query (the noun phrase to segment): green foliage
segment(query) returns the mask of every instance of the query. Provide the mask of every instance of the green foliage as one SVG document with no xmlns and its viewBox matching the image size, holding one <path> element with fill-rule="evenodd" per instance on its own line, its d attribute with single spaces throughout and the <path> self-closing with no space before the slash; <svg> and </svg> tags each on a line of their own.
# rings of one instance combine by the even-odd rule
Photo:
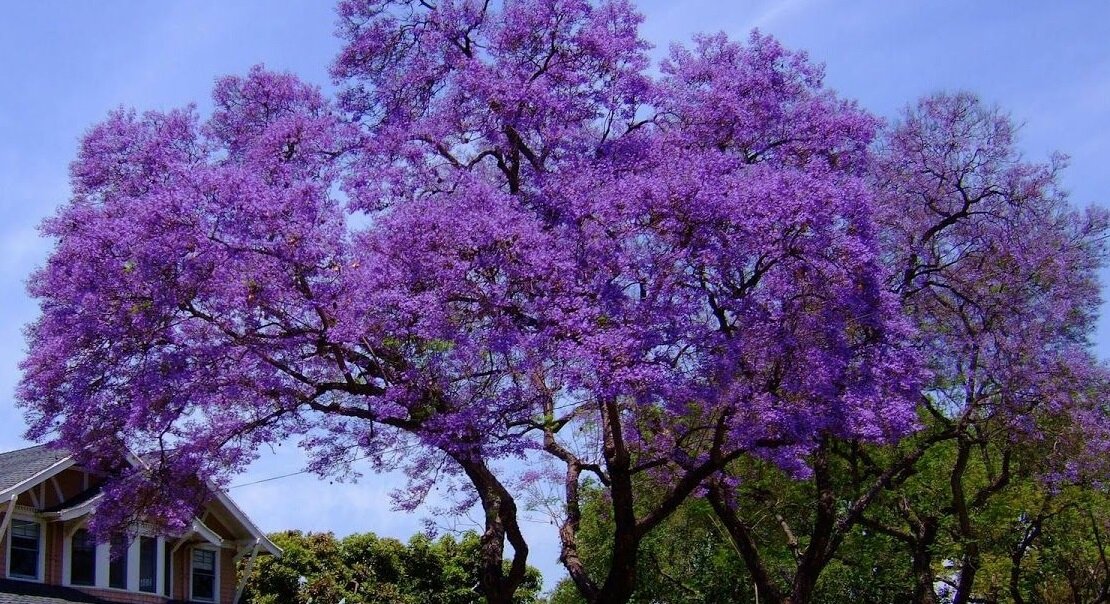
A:
<svg viewBox="0 0 1110 604">
<path fill-rule="evenodd" d="M 839 604 L 847 602 L 879 604 L 911 601 L 913 583 L 910 574 L 910 560 L 898 543 L 883 535 L 862 533 L 857 531 L 850 536 L 841 547 L 838 553 L 821 574 L 814 597 L 814 604 Z"/>
<path fill-rule="evenodd" d="M 1010 451 L 1009 480 L 998 488 L 1000 448 L 1007 442 L 986 442 L 969 460 L 963 479 L 968 496 L 987 492 L 980 505 L 970 506 L 970 520 L 981 555 L 974 591 L 981 602 L 1010 603 L 1098 602 L 1110 596 L 1110 496 L 1102 486 L 1053 486 L 1034 471 L 1041 456 L 1034 446 Z M 881 494 L 865 513 L 866 521 L 849 532 L 821 573 L 810 604 L 914 602 L 915 580 L 911 544 L 883 531 L 905 535 L 913 533 L 906 518 L 936 520 L 936 537 L 927 547 L 932 576 L 937 587 L 958 577 L 957 565 L 967 548 L 951 508 L 951 477 L 958 447 L 954 441 L 938 443 L 923 456 L 910 476 Z M 756 603 L 755 588 L 746 564 L 708 503 L 698 498 L 684 504 L 642 543 L 637 567 L 637 588 L 631 602 L 641 604 Z M 781 590 L 786 590 L 798 567 L 794 551 L 803 552 L 810 541 L 816 488 L 812 480 L 794 480 L 769 463 L 745 459 L 729 468 L 739 481 L 735 497 L 741 515 L 751 528 L 762 563 Z M 583 559 L 591 574 L 605 571 L 612 550 L 610 508 L 603 492 L 588 485 L 578 542 Z M 866 473 L 855 465 L 851 446 L 838 447 L 829 465 L 840 511 L 857 496 L 859 483 L 866 483 Z M 563 579 L 550 596 L 550 604 L 584 604 L 570 579 Z M 886 465 L 900 453 L 898 446 L 858 448 L 872 464 Z M 650 502 L 666 485 L 637 483 L 637 498 Z M 757 601 L 772 602 L 765 593 Z"/>
<path fill-rule="evenodd" d="M 458 538 L 446 536 L 434 541 L 422 535 L 413 536 L 407 544 L 392 538 L 382 538 L 370 533 L 351 535 L 338 540 L 332 533 L 303 533 L 299 531 L 285 531 L 269 536 L 284 552 L 281 557 L 263 557 L 255 564 L 243 604 L 337 604 L 343 600 L 347 604 L 476 604 L 484 601 L 478 590 L 477 566 L 479 550 L 479 537 L 470 531 Z M 538 571 L 531 569 L 515 600 L 519 604 L 536 604 L 542 581 Z"/>
<path fill-rule="evenodd" d="M 727 535 L 718 525 L 708 504 L 702 500 L 692 500 L 678 509 L 659 529 L 648 534 L 640 546 L 637 568 L 637 588 L 631 602 L 642 604 L 700 604 L 708 602 L 730 602 L 741 603 L 754 601 L 752 587 L 741 559 L 729 542 Z M 612 549 L 610 520 L 606 515 L 608 506 L 601 491 L 591 488 L 586 498 L 579 538 L 586 565 L 594 576 L 602 576 Z M 550 604 L 584 604 L 583 600 L 570 579 L 563 579 L 550 596 Z"/>
</svg>

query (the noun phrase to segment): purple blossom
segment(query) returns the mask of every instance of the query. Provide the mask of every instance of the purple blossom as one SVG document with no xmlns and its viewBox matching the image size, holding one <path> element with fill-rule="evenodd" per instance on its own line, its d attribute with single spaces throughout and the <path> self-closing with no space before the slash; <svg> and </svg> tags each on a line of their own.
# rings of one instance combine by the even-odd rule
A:
<svg viewBox="0 0 1110 604">
<path fill-rule="evenodd" d="M 960 406 L 952 375 L 967 375 L 958 349 L 992 371 L 993 394 L 1020 427 L 1022 406 L 1034 400 L 1103 426 L 1105 413 L 1071 406 L 1073 387 L 1056 369 L 1090 361 L 1083 345 L 1098 301 L 1094 278 L 1106 217 L 1071 213 L 1054 187 L 1055 167 L 1016 162 L 1005 123 L 984 121 L 984 150 L 958 149 L 944 161 L 998 161 L 1006 167 L 953 183 L 913 168 L 905 159 L 951 123 L 947 98 L 928 100 L 872 152 L 879 120 L 823 87 L 821 68 L 758 32 L 741 44 L 717 34 L 672 49 L 659 77 L 651 77 L 638 14 L 626 0 L 514 0 L 498 6 L 479 0 L 340 2 L 338 34 L 346 44 L 332 68 L 341 91 L 335 101 L 290 75 L 263 70 L 217 80 L 214 113 L 204 121 L 193 108 L 163 113 L 116 112 L 86 135 L 72 169 L 73 199 L 42 227 L 56 249 L 30 282 L 43 314 L 28 330 L 30 346 L 19 395 L 31 423 L 29 437 L 54 439 L 88 464 L 103 464 L 129 450 L 156 461 L 148 472 L 122 472 L 109 484 L 101 526 L 120 526 L 137 510 L 179 525 L 196 505 L 199 475 L 221 484 L 251 461 L 260 446 L 298 438 L 319 474 L 355 478 L 349 460 L 366 456 L 378 470 L 402 468 L 412 481 L 395 503 L 412 510 L 439 484 L 463 506 L 479 501 L 486 513 L 482 589 L 491 602 L 506 602 L 523 577 L 527 548 L 517 524 L 515 497 L 551 473 L 528 470 L 522 460 L 546 459 L 564 472 L 563 559 L 578 587 L 592 601 L 623 601 L 631 591 L 636 541 L 735 459 L 756 454 L 804 476 L 815 445 L 828 436 L 888 444 L 914 431 L 922 392 Z M 590 577 L 575 556 L 576 496 L 584 472 L 609 490 L 620 544 L 610 577 Z M 645 472 L 672 481 L 661 506 L 635 517 L 631 478 Z M 937 215 L 961 213 L 961 195 L 979 196 L 983 216 L 922 237 L 921 225 Z M 986 303 L 959 326 L 939 309 L 966 285 Z M 933 206 L 913 202 L 920 190 L 942 192 Z M 955 265 L 935 288 L 928 267 Z M 967 257 L 990 256 L 991 273 Z M 506 542 L 515 553 L 502 565 Z"/>
</svg>

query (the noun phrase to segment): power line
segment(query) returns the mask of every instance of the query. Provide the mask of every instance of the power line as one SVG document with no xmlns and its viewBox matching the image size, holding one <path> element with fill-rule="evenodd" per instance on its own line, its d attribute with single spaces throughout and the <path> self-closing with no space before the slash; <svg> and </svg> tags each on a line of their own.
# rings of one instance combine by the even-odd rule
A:
<svg viewBox="0 0 1110 604">
<path fill-rule="evenodd" d="M 228 490 L 254 485 L 305 474 L 313 472 L 311 470 L 305 469 L 295 472 L 273 476 L 253 481 L 229 486 Z M 403 451 L 414 447 L 416 445 L 408 445 L 384 450 L 352 459 L 347 463 L 353 463 L 373 457 L 390 453 Z"/>
<path fill-rule="evenodd" d="M 302 474 L 309 473 L 309 470 L 301 470 L 301 471 L 280 475 L 273 476 L 266 478 L 244 483 L 233 485 L 228 488 L 229 490 L 263 483 L 299 475 Z"/>
</svg>

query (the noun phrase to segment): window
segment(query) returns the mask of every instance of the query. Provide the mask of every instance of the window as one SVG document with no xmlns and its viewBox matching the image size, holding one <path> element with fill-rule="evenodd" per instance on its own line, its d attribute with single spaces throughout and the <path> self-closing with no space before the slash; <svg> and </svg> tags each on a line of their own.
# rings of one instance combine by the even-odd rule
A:
<svg viewBox="0 0 1110 604">
<path fill-rule="evenodd" d="M 121 589 L 127 589 L 128 562 L 128 545 L 126 537 L 118 534 L 111 539 L 110 552 L 111 559 L 109 566 L 109 587 Z"/>
<path fill-rule="evenodd" d="M 13 519 L 11 525 L 11 531 L 9 561 L 9 575 L 13 577 L 39 579 L 39 568 L 41 527 L 38 522 Z"/>
<path fill-rule="evenodd" d="M 95 585 L 96 551 L 96 542 L 87 529 L 78 529 L 71 538 L 70 553 L 70 585 Z"/>
<path fill-rule="evenodd" d="M 157 593 L 157 538 L 144 536 L 139 538 L 139 591 L 150 593 Z"/>
<path fill-rule="evenodd" d="M 164 543 L 163 591 L 163 595 L 170 596 L 171 590 L 171 578 L 172 556 L 173 550 L 171 549 L 171 545 L 168 541 Z"/>
<path fill-rule="evenodd" d="M 215 597 L 216 579 L 216 551 L 201 549 L 194 549 L 192 556 L 192 599 L 213 601 Z"/>
</svg>

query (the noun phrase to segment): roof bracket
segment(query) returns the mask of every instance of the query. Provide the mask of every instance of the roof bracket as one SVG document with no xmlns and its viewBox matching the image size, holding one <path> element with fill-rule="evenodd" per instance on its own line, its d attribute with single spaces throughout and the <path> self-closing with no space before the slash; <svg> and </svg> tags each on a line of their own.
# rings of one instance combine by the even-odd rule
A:
<svg viewBox="0 0 1110 604">
<path fill-rule="evenodd" d="M 9 527 L 16 505 L 16 501 L 18 497 L 18 493 L 13 493 L 7 503 L 7 507 L 3 519 L 0 523 L 0 538 L 2 538 Z"/>
<path fill-rule="evenodd" d="M 239 604 L 247 582 L 251 576 L 253 568 L 261 543 L 261 537 L 255 539 L 247 565 L 240 579 L 232 604 Z M 244 547 L 237 557 L 238 558 L 247 552 L 246 548 Z"/>
</svg>

